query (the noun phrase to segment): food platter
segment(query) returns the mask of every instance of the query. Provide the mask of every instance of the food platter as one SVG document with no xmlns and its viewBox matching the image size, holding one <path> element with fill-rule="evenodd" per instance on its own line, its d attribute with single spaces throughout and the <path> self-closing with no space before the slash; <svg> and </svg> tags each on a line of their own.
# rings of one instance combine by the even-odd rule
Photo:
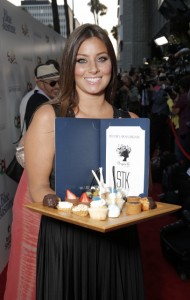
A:
<svg viewBox="0 0 190 300">
<path fill-rule="evenodd" d="M 144 211 L 138 214 L 132 215 L 126 215 L 126 209 L 125 204 L 120 215 L 118 218 L 108 218 L 104 221 L 100 221 L 91 219 L 89 215 L 85 217 L 78 216 L 72 213 L 65 213 L 60 211 L 60 210 L 47 207 L 43 206 L 42 203 L 35 203 L 27 204 L 26 207 L 37 213 L 69 223 L 86 228 L 104 233 L 120 229 L 131 225 L 136 224 L 147 221 L 151 219 L 175 212 L 181 209 L 182 206 L 165 203 L 157 202 L 157 208 L 148 211 Z"/>
</svg>

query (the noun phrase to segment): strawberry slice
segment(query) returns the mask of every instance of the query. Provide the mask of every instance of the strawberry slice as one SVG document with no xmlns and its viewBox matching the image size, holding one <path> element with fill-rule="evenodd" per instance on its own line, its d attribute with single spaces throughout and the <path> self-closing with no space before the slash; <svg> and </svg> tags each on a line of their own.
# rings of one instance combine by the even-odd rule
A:
<svg viewBox="0 0 190 300">
<path fill-rule="evenodd" d="M 66 191 L 66 198 L 69 199 L 77 199 L 78 197 L 68 189 Z"/>
<path fill-rule="evenodd" d="M 88 196 L 86 192 L 83 192 L 79 200 L 79 202 L 87 203 L 91 202 L 91 200 Z"/>
</svg>

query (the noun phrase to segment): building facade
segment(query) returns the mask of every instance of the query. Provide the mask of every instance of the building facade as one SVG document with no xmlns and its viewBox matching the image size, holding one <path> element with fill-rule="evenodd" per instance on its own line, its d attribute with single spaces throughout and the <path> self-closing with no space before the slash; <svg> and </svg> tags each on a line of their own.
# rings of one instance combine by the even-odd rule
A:
<svg viewBox="0 0 190 300">
<path fill-rule="evenodd" d="M 118 15 L 119 22 L 119 30 L 118 34 L 119 38 L 118 43 L 118 66 L 121 71 L 128 70 L 132 67 L 137 67 L 142 65 L 143 61 L 151 56 L 151 48 L 153 39 L 164 26 L 167 22 L 165 18 L 161 15 L 158 9 L 160 1 L 156 0 L 119 0 L 119 17 Z"/>
<path fill-rule="evenodd" d="M 50 2 L 45 0 L 24 0 L 26 1 L 21 1 L 21 8 L 26 11 L 36 19 L 45 25 L 53 28 L 53 23 L 52 6 Z M 65 10 L 64 5 L 58 5 L 58 9 L 60 28 L 60 33 L 63 37 L 67 38 L 67 27 L 65 15 Z M 73 13 L 70 7 L 68 5 L 69 15 L 70 32 L 72 32 L 73 28 Z M 75 20 L 75 24 L 76 28 L 79 25 L 77 20 Z"/>
<path fill-rule="evenodd" d="M 118 66 L 120 71 L 128 70 L 132 67 L 138 67 L 142 65 L 145 60 L 154 58 L 154 55 L 158 54 L 162 55 L 163 49 L 162 49 L 155 45 L 154 40 L 163 35 L 167 37 L 170 43 L 172 37 L 174 37 L 175 42 L 182 43 L 180 45 L 189 46 L 188 42 L 190 34 L 190 0 L 118 0 L 118 45 Z"/>
</svg>

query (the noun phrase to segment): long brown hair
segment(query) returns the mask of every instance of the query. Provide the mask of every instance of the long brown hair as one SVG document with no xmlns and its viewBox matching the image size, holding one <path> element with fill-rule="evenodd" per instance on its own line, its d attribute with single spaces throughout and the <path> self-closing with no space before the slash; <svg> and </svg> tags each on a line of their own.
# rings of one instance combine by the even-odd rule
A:
<svg viewBox="0 0 190 300">
<path fill-rule="evenodd" d="M 107 32 L 97 25 L 87 23 L 76 28 L 69 37 L 66 42 L 65 47 L 63 53 L 61 66 L 60 71 L 60 92 L 58 96 L 58 101 L 61 107 L 61 115 L 64 116 L 67 114 L 68 108 L 74 109 L 78 104 L 78 98 L 75 86 L 75 76 L 74 74 L 75 70 L 76 58 L 79 48 L 83 42 L 87 39 L 92 37 L 96 37 L 103 41 L 106 46 L 112 65 L 112 73 L 110 81 L 105 91 L 105 99 L 110 103 L 112 103 L 114 98 L 117 84 L 117 63 L 115 54 L 113 46 L 108 36 Z"/>
</svg>

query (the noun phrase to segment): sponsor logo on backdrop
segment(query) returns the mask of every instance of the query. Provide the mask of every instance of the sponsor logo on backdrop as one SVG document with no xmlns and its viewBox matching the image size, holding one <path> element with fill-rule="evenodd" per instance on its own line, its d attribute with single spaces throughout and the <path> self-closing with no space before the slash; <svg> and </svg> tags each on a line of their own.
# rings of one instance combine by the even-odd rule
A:
<svg viewBox="0 0 190 300">
<path fill-rule="evenodd" d="M 46 42 L 49 43 L 50 41 L 50 40 L 49 36 L 45 35 Z"/>
<path fill-rule="evenodd" d="M 0 194 L 0 219 L 5 215 L 12 206 L 13 202 L 13 197 L 11 197 L 9 193 L 4 193 L 6 192 Z"/>
<path fill-rule="evenodd" d="M 42 63 L 42 58 L 39 56 L 37 56 L 37 65 Z"/>
<path fill-rule="evenodd" d="M 27 82 L 27 92 L 31 91 L 33 88 L 33 86 L 31 82 Z"/>
<path fill-rule="evenodd" d="M 5 8 L 3 11 L 3 15 L 2 22 L 3 20 L 2 26 L 3 30 L 10 32 L 14 34 L 16 34 L 16 28 L 12 23 L 12 19 L 10 15 L 8 15 L 8 12 Z"/>
<path fill-rule="evenodd" d="M 7 53 L 8 61 L 12 64 L 17 64 L 16 55 L 15 55 L 13 50 L 9 51 L 7 51 Z"/>
<path fill-rule="evenodd" d="M 20 119 L 20 115 L 18 115 L 14 117 L 14 124 L 16 128 L 20 128 L 21 126 Z"/>
<path fill-rule="evenodd" d="M 28 26 L 26 24 L 22 24 L 21 27 L 22 32 L 24 36 L 29 37 L 30 37 L 29 32 Z"/>
<path fill-rule="evenodd" d="M 0 174 L 4 174 L 6 169 L 6 164 L 5 159 L 1 159 L 0 162 Z"/>
</svg>

